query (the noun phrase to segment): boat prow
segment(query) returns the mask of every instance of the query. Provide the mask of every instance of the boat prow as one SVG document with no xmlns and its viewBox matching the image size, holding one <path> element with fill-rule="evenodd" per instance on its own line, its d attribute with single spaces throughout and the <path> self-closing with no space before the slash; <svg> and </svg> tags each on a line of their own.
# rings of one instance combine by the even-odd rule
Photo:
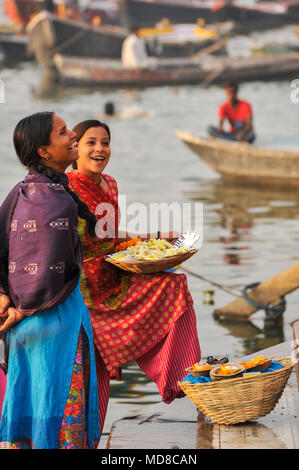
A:
<svg viewBox="0 0 299 470">
<path fill-rule="evenodd" d="M 244 142 L 232 142 L 211 137 L 207 138 L 198 137 L 190 133 L 174 129 L 174 131 L 178 138 L 200 157 L 203 162 L 219 173 L 226 179 L 235 181 L 239 183 L 246 183 L 258 185 L 266 185 L 281 186 L 290 188 L 299 186 L 299 152 L 276 150 L 256 147 Z"/>
</svg>

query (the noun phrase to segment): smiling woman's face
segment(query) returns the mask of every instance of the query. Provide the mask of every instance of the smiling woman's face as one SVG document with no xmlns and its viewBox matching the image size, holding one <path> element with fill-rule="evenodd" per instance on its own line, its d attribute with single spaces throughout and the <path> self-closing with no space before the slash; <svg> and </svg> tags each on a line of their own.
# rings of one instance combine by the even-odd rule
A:
<svg viewBox="0 0 299 470">
<path fill-rule="evenodd" d="M 66 168 L 76 161 L 78 157 L 77 149 L 74 145 L 76 141 L 76 133 L 68 129 L 64 120 L 58 116 L 54 114 L 52 122 L 52 131 L 50 135 L 50 144 L 42 147 L 43 152 L 42 155 L 45 159 L 49 155 L 49 160 L 44 160 L 45 164 L 53 168 L 57 171 L 64 172 Z"/>
<path fill-rule="evenodd" d="M 87 176 L 97 183 L 99 182 L 102 173 L 109 161 L 111 153 L 109 133 L 102 127 L 92 127 L 87 130 L 78 143 L 78 148 L 79 158 L 77 162 L 77 167 L 79 171 Z"/>
</svg>

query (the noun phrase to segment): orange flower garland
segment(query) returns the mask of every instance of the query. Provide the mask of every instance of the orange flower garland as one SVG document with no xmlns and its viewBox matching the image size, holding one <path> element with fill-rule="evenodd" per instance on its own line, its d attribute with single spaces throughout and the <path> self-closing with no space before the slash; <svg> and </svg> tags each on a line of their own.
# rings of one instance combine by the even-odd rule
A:
<svg viewBox="0 0 299 470">
<path fill-rule="evenodd" d="M 127 249 L 128 247 L 136 245 L 138 242 L 143 241 L 139 238 L 137 237 L 127 241 L 123 242 L 119 244 L 115 247 L 116 251 L 123 251 Z"/>
</svg>

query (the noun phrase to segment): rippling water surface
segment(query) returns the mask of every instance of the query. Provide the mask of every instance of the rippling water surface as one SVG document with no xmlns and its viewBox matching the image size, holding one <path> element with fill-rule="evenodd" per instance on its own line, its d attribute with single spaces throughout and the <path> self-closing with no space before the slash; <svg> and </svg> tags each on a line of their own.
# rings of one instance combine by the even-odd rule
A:
<svg viewBox="0 0 299 470">
<path fill-rule="evenodd" d="M 18 163 L 12 145 L 12 131 L 18 120 L 30 113 L 43 110 L 52 110 L 65 119 L 69 127 L 84 119 L 100 117 L 105 101 L 113 100 L 118 111 L 126 110 L 127 118 L 113 118 L 108 121 L 112 132 L 112 156 L 107 171 L 117 179 L 120 193 L 127 195 L 128 201 L 153 201 L 204 202 L 204 242 L 198 254 L 184 264 L 187 268 L 204 277 L 239 291 L 247 284 L 265 280 L 298 261 L 299 227 L 299 205 L 297 191 L 227 185 L 195 155 L 176 138 L 173 132 L 174 127 L 205 136 L 207 126 L 216 121 L 217 108 L 224 98 L 223 91 L 216 86 L 206 90 L 196 86 L 152 88 L 140 91 L 103 91 L 58 88 L 52 91 L 43 86 L 40 70 L 33 64 L 27 64 L 14 69 L 0 69 L 0 78 L 5 82 L 6 104 L 0 104 L 1 123 L 0 172 L 0 203 L 10 189 L 25 173 Z M 234 299 L 231 295 L 206 283 L 194 276 L 188 274 L 189 286 L 194 299 L 198 322 L 198 331 L 203 355 L 238 357 L 292 338 L 291 322 L 299 317 L 298 301 L 299 292 L 295 291 L 287 297 L 287 307 L 282 325 L 271 330 L 264 329 L 264 312 L 257 312 L 248 323 L 216 321 L 212 315 L 215 308 L 222 307 Z M 290 98 L 290 82 L 257 82 L 242 85 L 240 96 L 252 103 L 255 115 L 255 125 L 258 136 L 257 145 L 286 149 L 299 149 L 299 104 L 292 104 Z M 123 382 L 112 382 L 111 397 L 104 434 L 104 442 L 113 420 L 141 409 L 148 404 L 160 401 L 156 388 L 140 371 L 134 363 L 124 369 Z M 145 117 L 129 118 L 128 113 L 134 109 L 147 112 Z M 212 301 L 205 291 L 212 291 Z"/>
</svg>

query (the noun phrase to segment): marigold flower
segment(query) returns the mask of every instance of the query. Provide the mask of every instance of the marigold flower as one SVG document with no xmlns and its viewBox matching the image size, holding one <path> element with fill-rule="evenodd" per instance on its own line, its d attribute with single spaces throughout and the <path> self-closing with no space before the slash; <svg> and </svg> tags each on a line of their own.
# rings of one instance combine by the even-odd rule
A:
<svg viewBox="0 0 299 470">
<path fill-rule="evenodd" d="M 127 241 L 123 242 L 117 245 L 116 248 L 117 251 L 122 251 L 126 250 L 129 246 L 133 246 L 137 244 L 137 243 L 141 241 L 141 239 L 137 237 Z"/>
</svg>

